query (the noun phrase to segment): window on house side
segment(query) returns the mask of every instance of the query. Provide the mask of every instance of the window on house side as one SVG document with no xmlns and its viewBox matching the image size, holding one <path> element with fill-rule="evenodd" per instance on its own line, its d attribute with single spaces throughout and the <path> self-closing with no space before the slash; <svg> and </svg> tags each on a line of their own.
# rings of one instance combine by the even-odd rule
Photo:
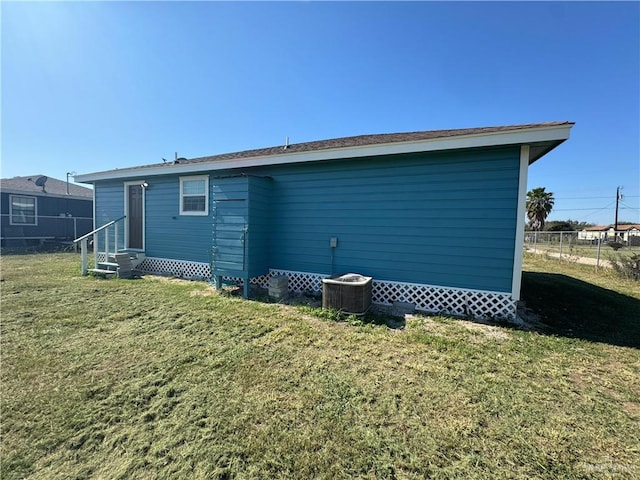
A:
<svg viewBox="0 0 640 480">
<path fill-rule="evenodd" d="M 10 224 L 15 225 L 37 225 L 36 198 L 34 197 L 11 195 L 10 198 L 10 204 L 11 208 L 10 213 Z"/>
<path fill-rule="evenodd" d="M 209 185 L 208 176 L 195 176 L 191 177 L 180 177 L 180 215 L 208 215 L 208 195 Z"/>
</svg>

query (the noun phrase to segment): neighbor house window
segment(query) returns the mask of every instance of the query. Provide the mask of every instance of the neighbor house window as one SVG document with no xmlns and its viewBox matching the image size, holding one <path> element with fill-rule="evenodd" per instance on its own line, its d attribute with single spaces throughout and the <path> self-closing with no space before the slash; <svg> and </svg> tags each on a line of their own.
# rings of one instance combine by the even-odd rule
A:
<svg viewBox="0 0 640 480">
<path fill-rule="evenodd" d="M 37 225 L 36 197 L 10 195 L 10 224 L 15 225 Z"/>
<path fill-rule="evenodd" d="M 209 185 L 208 176 L 193 176 L 189 177 L 180 177 L 180 215 L 208 215 L 208 195 Z"/>
</svg>

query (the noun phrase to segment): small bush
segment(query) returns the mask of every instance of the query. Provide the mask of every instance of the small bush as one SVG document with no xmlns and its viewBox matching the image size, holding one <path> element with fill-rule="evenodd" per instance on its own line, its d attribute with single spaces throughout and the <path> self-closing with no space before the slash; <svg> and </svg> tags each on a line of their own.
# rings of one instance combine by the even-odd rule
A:
<svg viewBox="0 0 640 480">
<path fill-rule="evenodd" d="M 640 280 L 640 254 L 634 254 L 627 257 L 622 256 L 610 257 L 610 262 L 614 271 L 624 278 L 629 278 L 636 281 Z"/>
</svg>

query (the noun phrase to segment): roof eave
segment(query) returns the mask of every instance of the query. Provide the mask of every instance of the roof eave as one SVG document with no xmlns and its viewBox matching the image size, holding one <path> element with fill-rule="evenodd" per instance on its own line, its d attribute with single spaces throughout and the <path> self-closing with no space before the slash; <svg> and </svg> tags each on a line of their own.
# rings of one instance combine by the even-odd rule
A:
<svg viewBox="0 0 640 480">
<path fill-rule="evenodd" d="M 569 136 L 573 123 L 538 126 L 528 128 L 444 137 L 413 141 L 327 149 L 292 153 L 283 153 L 279 155 L 259 156 L 226 160 L 215 160 L 206 162 L 175 164 L 163 164 L 153 167 L 135 167 L 74 176 L 74 181 L 82 183 L 92 183 L 97 181 L 174 174 L 187 174 L 205 171 L 225 170 L 261 166 L 322 161 L 340 159 L 449 150 L 510 145 L 534 145 L 541 144 L 546 146 L 542 151 L 529 160 L 530 165 L 535 161 L 566 140 Z"/>
<path fill-rule="evenodd" d="M 85 196 L 81 196 L 70 194 L 69 195 L 63 194 L 29 190 L 25 190 L 13 188 L 2 188 L 1 192 L 15 195 L 34 196 L 50 198 L 63 198 L 77 200 L 85 200 L 92 201 L 92 195 Z"/>
</svg>

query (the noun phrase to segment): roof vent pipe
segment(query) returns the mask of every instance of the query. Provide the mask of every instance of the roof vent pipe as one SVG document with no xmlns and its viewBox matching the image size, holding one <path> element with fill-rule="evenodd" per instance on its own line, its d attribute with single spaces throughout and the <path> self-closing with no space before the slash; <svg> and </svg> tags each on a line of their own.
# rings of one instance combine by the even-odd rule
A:
<svg viewBox="0 0 640 480">
<path fill-rule="evenodd" d="M 286 136 L 285 139 L 285 144 L 283 148 L 285 151 L 289 146 L 289 136 Z"/>
</svg>

